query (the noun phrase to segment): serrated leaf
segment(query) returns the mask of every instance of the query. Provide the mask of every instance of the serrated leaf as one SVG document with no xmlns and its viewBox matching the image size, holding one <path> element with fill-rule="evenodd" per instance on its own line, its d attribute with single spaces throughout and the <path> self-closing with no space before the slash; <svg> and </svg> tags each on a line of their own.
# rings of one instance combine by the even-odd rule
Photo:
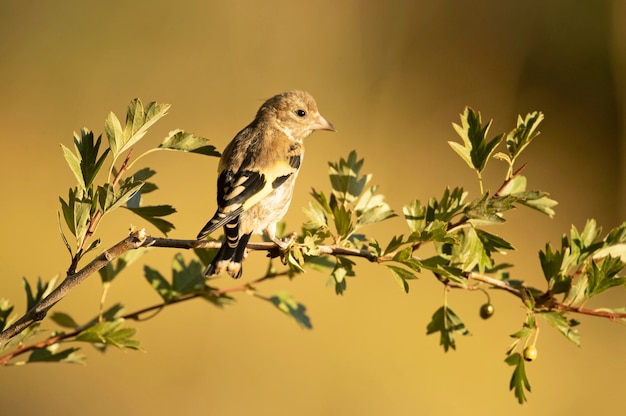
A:
<svg viewBox="0 0 626 416">
<path fill-rule="evenodd" d="M 481 116 L 479 112 L 475 112 L 467 106 L 461 116 L 461 125 L 452 123 L 455 130 L 462 140 L 463 144 L 455 142 L 449 142 L 450 146 L 463 158 L 470 167 L 479 173 L 483 171 L 491 155 L 497 146 L 504 138 L 504 134 L 500 134 L 488 142 L 486 138 L 492 121 L 489 121 L 484 127 L 481 123 Z"/>
<path fill-rule="evenodd" d="M 137 181 L 133 181 L 132 177 L 123 180 L 118 189 L 109 183 L 105 183 L 104 186 L 99 186 L 97 191 L 100 208 L 104 214 L 122 206 L 136 193 L 141 189 L 145 182 Z"/>
<path fill-rule="evenodd" d="M 525 371 L 525 364 L 522 357 L 519 353 L 515 353 L 506 357 L 505 362 L 509 365 L 515 367 L 509 386 L 510 390 L 514 391 L 515 396 L 520 404 L 526 403 L 527 399 L 525 393 L 525 391 L 531 392 L 531 388 Z"/>
<path fill-rule="evenodd" d="M 408 267 L 416 272 L 421 272 L 421 265 L 420 261 L 413 257 L 413 251 L 411 247 L 407 247 L 402 250 L 397 252 L 394 256 L 392 260 L 400 263 Z"/>
<path fill-rule="evenodd" d="M 580 336 L 577 330 L 572 328 L 578 324 L 578 322 L 574 320 L 568 320 L 562 312 L 548 311 L 542 311 L 537 314 L 541 317 L 549 324 L 556 329 L 568 339 L 576 345 L 580 347 Z"/>
<path fill-rule="evenodd" d="M 396 250 L 402 246 L 405 243 L 403 234 L 398 236 L 393 236 L 391 240 L 388 244 L 384 251 L 378 255 L 380 255 L 390 253 Z"/>
<path fill-rule="evenodd" d="M 197 261 L 191 260 L 187 266 L 181 253 L 177 253 L 174 257 L 172 265 L 173 278 L 172 279 L 172 288 L 175 292 L 177 296 L 189 293 L 199 292 L 203 288 L 205 281 L 202 271 L 202 265 Z"/>
<path fill-rule="evenodd" d="M 346 257 L 340 256 L 336 256 L 336 261 L 334 269 L 331 273 L 331 277 L 330 281 L 334 283 L 336 295 L 342 295 L 345 290 L 347 286 L 346 277 L 350 277 L 355 275 L 353 270 L 354 262 Z"/>
<path fill-rule="evenodd" d="M 329 176 L 333 190 L 333 194 L 337 199 L 340 205 L 345 205 L 357 199 L 362 193 L 364 188 L 371 178 L 371 174 L 360 177 L 360 171 L 364 163 L 364 159 L 358 160 L 356 151 L 351 151 L 347 159 L 341 158 L 338 163 L 329 163 Z"/>
<path fill-rule="evenodd" d="M 459 264 L 461 269 L 467 272 L 471 271 L 477 267 L 480 273 L 484 273 L 485 269 L 491 268 L 493 266 L 493 262 L 482 241 L 478 234 L 477 230 L 474 227 L 470 227 L 465 229 L 463 234 L 462 245 L 457 251 L 455 262 Z"/>
<path fill-rule="evenodd" d="M 268 300 L 281 311 L 294 319 L 301 328 L 312 329 L 311 321 L 306 312 L 306 308 L 304 305 L 297 302 L 288 294 L 284 292 L 282 292 L 269 298 Z"/>
<path fill-rule="evenodd" d="M 157 148 L 182 151 L 201 154 L 209 156 L 215 156 L 219 158 L 220 154 L 213 145 L 209 145 L 209 140 L 203 137 L 197 136 L 193 134 L 179 130 L 175 130 L 170 132 L 164 140 Z"/>
<path fill-rule="evenodd" d="M 176 212 L 176 209 L 169 205 L 156 205 L 152 206 L 138 207 L 134 208 L 126 206 L 125 208 L 149 222 L 165 235 L 176 227 L 170 222 L 159 217 L 166 216 Z"/>
<path fill-rule="evenodd" d="M 343 237 L 347 237 L 353 230 L 353 225 L 351 220 L 352 215 L 351 211 L 347 210 L 344 205 L 336 205 L 333 210 L 333 218 L 336 230 L 338 235 Z"/>
<path fill-rule="evenodd" d="M 166 114 L 171 105 L 167 104 L 162 104 L 154 102 L 150 102 L 145 108 L 140 100 L 136 98 L 132 100 L 128 107 L 125 126 L 123 132 L 123 136 L 122 145 L 117 152 L 113 151 L 115 159 L 121 153 L 129 149 L 142 139 L 150 127 Z"/>
<path fill-rule="evenodd" d="M 405 293 L 409 293 L 409 286 L 407 280 L 413 280 L 418 278 L 414 273 L 403 268 L 391 265 L 385 265 L 392 274 L 399 286 L 403 289 Z"/>
<path fill-rule="evenodd" d="M 444 305 L 437 310 L 433 315 L 431 321 L 427 327 L 427 335 L 435 333 L 440 333 L 440 343 L 446 352 L 451 348 L 456 350 L 455 334 L 459 334 L 464 336 L 471 335 L 461 320 L 451 309 Z"/>
<path fill-rule="evenodd" d="M 518 116 L 517 127 L 507 134 L 505 141 L 508 152 L 513 164 L 513 162 L 530 143 L 535 137 L 539 135 L 538 126 L 542 122 L 544 117 L 542 113 L 536 111 L 526 115 L 525 118 Z"/>
<path fill-rule="evenodd" d="M 49 317 L 61 327 L 73 329 L 78 327 L 77 323 L 69 314 L 62 312 L 55 312 Z"/>
<path fill-rule="evenodd" d="M 586 270 L 586 274 L 588 281 L 588 296 L 590 297 L 595 296 L 613 287 L 624 285 L 626 282 L 626 277 L 619 277 L 618 275 L 624 268 L 624 264 L 619 257 L 607 256 L 598 262 L 594 261 L 589 262 L 589 266 Z"/>
<path fill-rule="evenodd" d="M 540 191 L 527 191 L 513 195 L 518 199 L 520 203 L 536 210 L 543 213 L 553 219 L 555 212 L 552 208 L 558 205 L 558 202 L 550 198 L 549 198 L 548 194 Z"/>
<path fill-rule="evenodd" d="M 426 207 L 422 205 L 419 200 L 413 200 L 410 204 L 403 206 L 403 213 L 407 222 L 409 229 L 412 233 L 421 232 L 424 228 L 426 224 Z"/>
<path fill-rule="evenodd" d="M 37 280 L 36 290 L 34 291 L 30 284 L 24 276 L 23 278 L 23 282 L 26 295 L 27 304 L 26 309 L 29 310 L 35 306 L 44 298 L 51 293 L 55 286 L 58 279 L 58 275 L 47 282 L 43 282 L 40 276 Z"/>
</svg>

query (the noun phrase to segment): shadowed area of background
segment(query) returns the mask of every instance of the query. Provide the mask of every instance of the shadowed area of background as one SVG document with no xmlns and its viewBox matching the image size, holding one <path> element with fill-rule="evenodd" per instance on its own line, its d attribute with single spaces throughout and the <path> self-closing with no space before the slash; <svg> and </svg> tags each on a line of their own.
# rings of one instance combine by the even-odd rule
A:
<svg viewBox="0 0 626 416">
<path fill-rule="evenodd" d="M 530 187 L 548 191 L 559 203 L 554 221 L 535 212 L 513 212 L 497 230 L 518 249 L 506 259 L 517 265 L 513 275 L 543 288 L 537 253 L 549 241 L 556 245 L 572 223 L 582 228 L 586 219 L 594 216 L 605 230 L 622 222 L 626 213 L 623 121 L 626 84 L 626 7 L 617 1 L 485 2 L 368 1 L 270 2 L 250 4 L 207 1 L 101 2 L 64 1 L 34 4 L 8 0 L 0 9 L 0 121 L 2 136 L 0 179 L 3 189 L 0 217 L 1 296 L 13 300 L 21 311 L 24 307 L 21 277 L 48 279 L 64 272 L 70 262 L 57 228 L 58 197 L 75 183 L 58 144 L 71 145 L 71 134 L 85 125 L 99 134 L 109 110 L 122 117 L 130 98 L 171 103 L 172 108 L 141 145 L 154 148 L 169 130 L 181 128 L 210 138 L 220 150 L 253 117 L 262 100 L 290 88 L 306 89 L 316 97 L 321 113 L 338 128 L 338 133 L 317 132 L 307 140 L 307 153 L 287 222 L 289 230 L 299 229 L 310 188 L 329 189 L 326 161 L 336 161 L 355 148 L 396 212 L 409 201 L 440 195 L 446 186 L 463 186 L 474 195 L 479 190 L 475 178 L 446 142 L 456 139 L 451 124 L 467 104 L 494 121 L 492 135 L 513 128 L 517 115 L 540 109 L 547 115 L 539 136 L 524 155 Z M 267 296 L 284 289 L 307 306 L 315 329 L 306 332 L 264 303 L 242 294 L 236 306 L 220 310 L 199 301 L 168 308 L 154 319 L 135 325 L 146 353 L 112 351 L 102 356 L 86 346 L 88 366 L 49 365 L 3 368 L 0 386 L 2 414 L 98 415 L 171 414 L 372 414 L 462 415 L 469 414 L 603 414 L 623 405 L 626 329 L 608 321 L 582 317 L 582 349 L 548 328 L 540 331 L 538 360 L 527 367 L 533 390 L 528 406 L 518 406 L 508 387 L 511 370 L 503 361 L 512 333 L 520 329 L 525 312 L 516 299 L 498 292 L 491 295 L 497 314 L 487 322 L 477 316 L 485 297 L 479 293 L 451 292 L 447 298 L 474 335 L 458 340 L 458 350 L 444 354 L 434 336 L 425 336 L 427 322 L 442 302 L 443 287 L 425 273 L 406 296 L 383 268 L 360 261 L 343 297 L 324 285 L 327 276 L 311 270 L 294 281 L 278 280 L 261 288 Z M 170 203 L 176 207 L 174 238 L 193 238 L 214 210 L 216 158 L 166 152 L 143 159 L 155 171 L 160 190 L 148 196 L 151 203 Z M 130 311 L 159 301 L 142 276 L 142 263 L 166 272 L 175 251 L 155 250 L 120 276 L 111 289 L 108 302 L 124 302 Z M 97 313 L 100 286 L 96 275 L 55 307 L 85 321 Z M 131 215 L 116 213 L 101 225 L 103 248 L 123 238 L 131 224 L 157 232 Z M 406 231 L 401 218 L 364 231 L 381 242 Z M 256 278 L 266 270 L 263 254 L 251 253 L 243 279 Z M 498 188 L 505 166 L 492 160 L 485 173 L 487 189 Z M 624 294 L 600 299 L 607 306 L 625 306 Z"/>
</svg>

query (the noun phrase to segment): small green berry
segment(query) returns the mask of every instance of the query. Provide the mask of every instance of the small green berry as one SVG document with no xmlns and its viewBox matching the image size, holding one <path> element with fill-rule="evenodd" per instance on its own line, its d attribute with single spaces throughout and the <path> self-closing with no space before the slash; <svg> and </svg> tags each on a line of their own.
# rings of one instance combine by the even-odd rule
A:
<svg viewBox="0 0 626 416">
<path fill-rule="evenodd" d="M 489 303 L 485 303 L 487 304 L 483 304 L 480 308 L 480 317 L 483 319 L 487 319 L 491 317 L 494 313 L 495 309 L 493 305 Z"/>
</svg>

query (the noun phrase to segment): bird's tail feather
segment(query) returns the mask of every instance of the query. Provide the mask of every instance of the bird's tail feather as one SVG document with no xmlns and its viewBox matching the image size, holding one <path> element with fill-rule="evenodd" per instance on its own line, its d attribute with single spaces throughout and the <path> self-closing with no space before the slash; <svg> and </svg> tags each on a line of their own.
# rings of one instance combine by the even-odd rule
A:
<svg viewBox="0 0 626 416">
<path fill-rule="evenodd" d="M 238 209 L 230 212 L 225 213 L 221 211 L 216 212 L 214 216 L 206 224 L 198 234 L 196 239 L 200 240 L 205 238 L 211 234 L 219 228 L 230 222 L 235 218 L 239 216 L 244 209 L 240 206 Z"/>
<path fill-rule="evenodd" d="M 242 275 L 242 262 L 246 247 L 252 233 L 239 236 L 239 232 L 238 221 L 236 220 L 228 224 L 224 227 L 225 233 L 225 239 L 220 249 L 212 261 L 205 270 L 204 275 L 208 277 L 219 274 L 225 271 L 232 277 L 236 279 Z"/>
</svg>

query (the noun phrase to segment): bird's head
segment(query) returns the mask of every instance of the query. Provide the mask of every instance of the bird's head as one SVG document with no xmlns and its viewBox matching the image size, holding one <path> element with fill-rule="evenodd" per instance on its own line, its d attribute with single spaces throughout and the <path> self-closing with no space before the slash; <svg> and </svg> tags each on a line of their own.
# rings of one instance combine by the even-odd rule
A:
<svg viewBox="0 0 626 416">
<path fill-rule="evenodd" d="M 277 122 L 281 129 L 287 129 L 295 139 L 301 139 L 307 136 L 316 130 L 324 130 L 335 131 L 335 127 L 320 114 L 318 110 L 317 105 L 313 97 L 308 92 L 297 90 L 291 90 L 275 96 L 269 99 L 262 105 L 257 114 L 257 119 L 269 122 Z"/>
</svg>

